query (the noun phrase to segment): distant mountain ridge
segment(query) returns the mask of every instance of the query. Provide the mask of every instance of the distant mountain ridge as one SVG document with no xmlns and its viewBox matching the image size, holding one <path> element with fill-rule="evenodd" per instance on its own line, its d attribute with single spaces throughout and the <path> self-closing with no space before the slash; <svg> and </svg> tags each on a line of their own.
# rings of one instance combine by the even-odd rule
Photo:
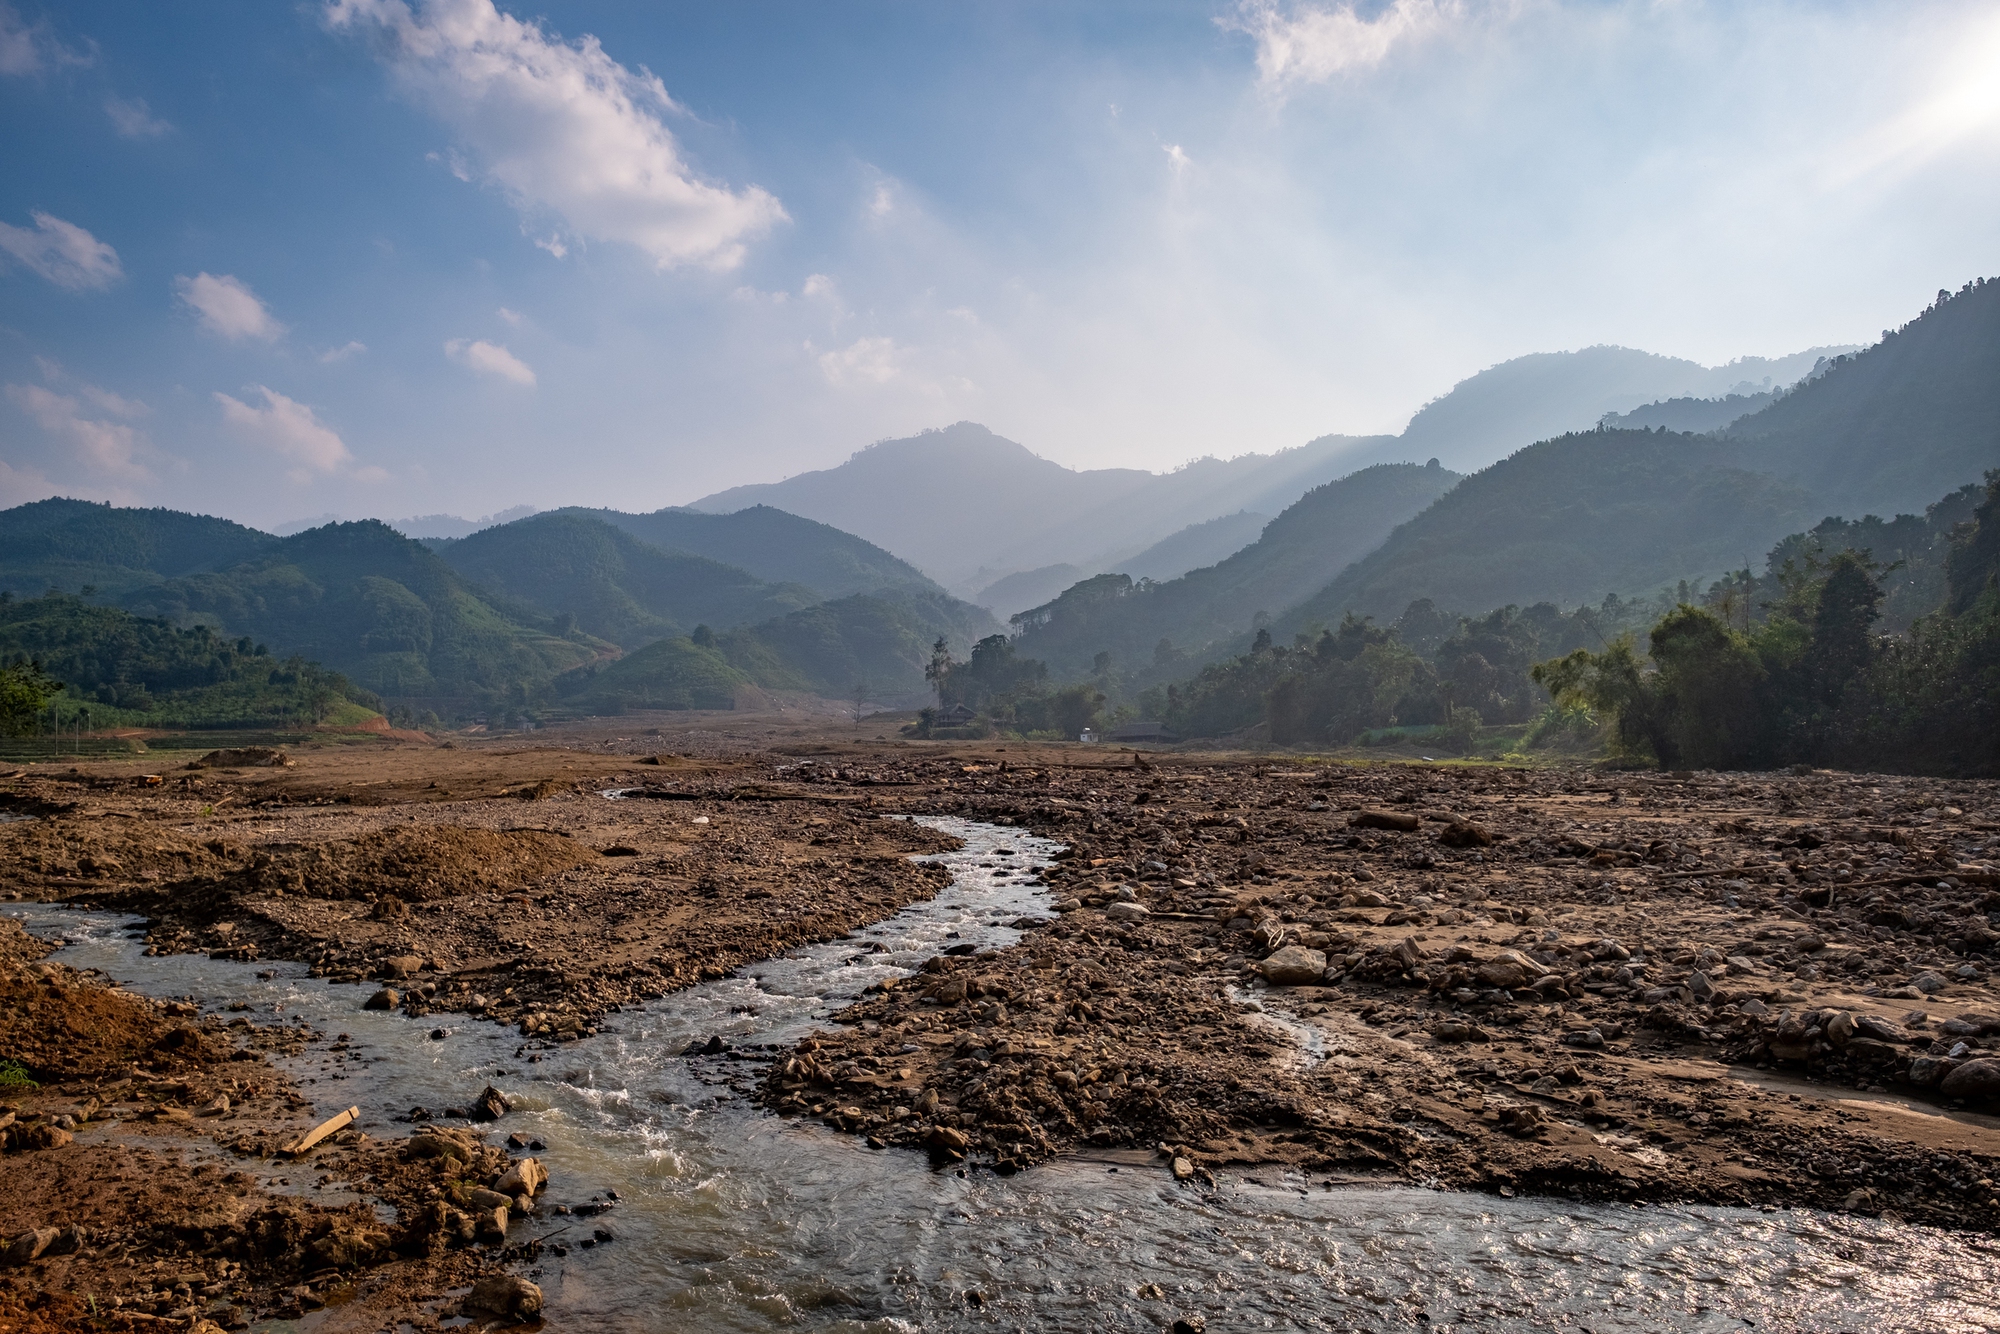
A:
<svg viewBox="0 0 2000 1334">
<path fill-rule="evenodd" d="M 1427 598 L 1449 612 L 1478 612 L 1511 603 L 1596 601 L 1608 593 L 1637 594 L 1751 565 L 1757 552 L 1831 514 L 1923 513 L 1927 505 L 2000 465 L 2000 282 L 1985 280 L 1945 294 L 1910 323 L 1864 351 L 1835 358 L 1816 376 L 1715 435 L 1601 428 L 1540 441 L 1471 476 L 1279 622 L 1286 632 L 1336 622 L 1348 612 L 1392 620 L 1412 600 Z"/>
<path fill-rule="evenodd" d="M 1275 616 L 1323 585 L 1329 570 L 1339 571 L 1375 548 L 1394 528 L 1458 484 L 1458 475 L 1435 465 L 1381 464 L 1318 487 L 1270 522 L 1256 541 L 1218 563 L 1160 584 L 1137 583 L 1122 575 L 1105 575 L 1076 584 L 1050 603 L 1015 616 L 1021 654 L 1046 660 L 1057 676 L 1075 676 L 1090 668 L 1098 652 L 1108 652 L 1121 668 L 1180 653 L 1196 652 L 1250 630 L 1257 612 Z"/>
<path fill-rule="evenodd" d="M 983 585 L 1009 572 L 1065 563 L 1096 569 L 1142 551 L 1182 528 L 1243 509 L 1269 513 L 1324 479 L 1340 455 L 1362 442 L 1334 436 L 1294 450 L 1229 460 L 1201 459 L 1164 475 L 1137 469 L 1071 470 L 969 421 L 869 446 L 835 468 L 801 474 L 781 482 L 738 487 L 697 500 L 690 508 L 721 514 L 762 503 L 832 525 L 892 551 L 948 587 L 960 587 L 986 569 Z"/>
</svg>

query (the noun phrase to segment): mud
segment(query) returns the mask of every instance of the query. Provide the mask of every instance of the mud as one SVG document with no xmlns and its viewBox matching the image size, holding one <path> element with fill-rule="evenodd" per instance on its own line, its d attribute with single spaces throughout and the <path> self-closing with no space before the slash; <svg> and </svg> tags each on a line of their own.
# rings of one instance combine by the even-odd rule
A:
<svg viewBox="0 0 2000 1334">
<path fill-rule="evenodd" d="M 936 960 L 768 1062 L 758 1095 L 771 1108 L 951 1162 L 1005 1172 L 1078 1152 L 1153 1163 L 1198 1190 L 1217 1173 L 1278 1163 L 1340 1180 L 1405 1181 L 1508 1193 L 1841 1209 L 1971 1230 L 2000 1225 L 2000 1066 L 2000 999 L 1989 976 L 2000 908 L 2000 791 L 1996 785 L 1832 774 L 1649 775 L 1101 751 L 1095 747 L 872 744 L 819 725 L 574 735 L 534 748 L 496 742 L 294 753 L 291 764 L 144 773 L 132 764 L 29 771 L 5 783 L 0 802 L 35 819 L 0 825 L 1 892 L 143 913 L 151 950 L 304 961 L 366 1003 L 512 1024 L 529 1062 L 595 1030 L 611 1012 L 883 918 L 939 890 L 944 872 L 908 860 L 947 841 L 890 814 L 950 814 L 1024 827 L 1070 846 L 1050 879 L 1056 909 L 1008 950 Z M 516 1259 L 502 1234 L 480 1238 L 473 1208 L 506 1165 L 489 1137 L 443 1149 L 422 1119 L 384 1141 L 345 1131 L 313 1173 L 356 1186 L 373 1209 L 319 1211 L 270 1184 L 302 1103 L 260 1054 L 304 1039 L 281 1025 L 180 1018 L 79 975 L 37 976 L 39 947 L 16 943 L 0 1018 L 0 1054 L 46 1077 L 44 1090 L 6 1101 L 45 1116 L 89 1093 L 146 1136 L 117 1151 L 79 1143 L 10 1153 L 0 1229 L 81 1225 L 108 1238 L 6 1272 L 1 1318 L 67 1328 L 79 1299 L 153 1312 L 191 1320 L 227 1297 L 235 1314 L 301 1308 L 347 1285 L 371 1294 L 356 1308 L 432 1321 L 453 1309 L 447 1292 Z M 191 1113 L 226 1091 L 232 1110 L 214 1123 Z M 58 1181 L 76 1216 L 47 1214 Z"/>
</svg>

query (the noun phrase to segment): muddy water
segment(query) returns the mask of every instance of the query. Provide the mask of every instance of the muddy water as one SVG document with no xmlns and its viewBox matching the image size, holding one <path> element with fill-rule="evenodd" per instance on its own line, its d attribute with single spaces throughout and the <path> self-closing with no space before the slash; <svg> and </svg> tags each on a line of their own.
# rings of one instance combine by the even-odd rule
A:
<svg viewBox="0 0 2000 1334">
<path fill-rule="evenodd" d="M 344 1060 L 320 1046 L 290 1066 L 323 1113 L 356 1103 L 373 1134 L 405 1134 L 397 1113 L 462 1103 L 490 1080 L 516 1100 L 504 1126 L 541 1137 L 554 1178 L 547 1202 L 577 1204 L 616 1191 L 612 1212 L 586 1221 L 543 1213 L 515 1231 L 573 1243 L 603 1225 L 616 1240 L 540 1263 L 553 1328 L 603 1330 L 1157 1330 L 1177 1315 L 1202 1313 L 1210 1330 L 1654 1330 L 1967 1331 L 2000 1328 L 2000 1247 L 1986 1239 L 1817 1213 L 1593 1206 L 1543 1199 L 1506 1200 L 1405 1188 L 1337 1188 L 1273 1171 L 1230 1171 L 1216 1191 L 1176 1187 L 1156 1167 L 1075 1160 L 1005 1178 L 935 1169 L 915 1154 L 869 1151 L 855 1139 L 760 1113 L 747 1102 L 755 1061 L 679 1054 L 715 1033 L 739 1045 L 784 1041 L 810 1028 L 868 986 L 950 946 L 1010 943 L 1009 920 L 1048 903 L 1034 873 L 1056 846 L 1005 828 L 941 819 L 925 822 L 965 838 L 964 850 L 940 856 L 956 877 L 940 898 L 851 936 L 612 1017 L 597 1037 L 535 1052 L 492 1023 L 360 1011 L 364 990 L 307 979 L 299 966 L 142 957 L 128 920 L 29 905 L 9 908 L 41 933 L 66 937 L 65 963 L 103 969 L 138 992 L 253 1004 L 261 1021 L 302 1022 L 351 1037 L 357 1053 Z M 1274 1004 L 1269 1021 L 1292 1031 Z"/>
</svg>

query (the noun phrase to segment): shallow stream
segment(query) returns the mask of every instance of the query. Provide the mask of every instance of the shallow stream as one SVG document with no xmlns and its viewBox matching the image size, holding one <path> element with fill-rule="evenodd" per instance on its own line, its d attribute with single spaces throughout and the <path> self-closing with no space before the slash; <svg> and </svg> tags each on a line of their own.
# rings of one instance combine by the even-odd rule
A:
<svg viewBox="0 0 2000 1334">
<path fill-rule="evenodd" d="M 857 1138 L 760 1112 L 745 1096 L 759 1068 L 753 1061 L 680 1053 L 715 1034 L 740 1044 L 790 1041 L 866 988 L 950 946 L 1011 944 L 1010 920 L 1050 902 L 1035 872 L 1058 846 L 1013 829 L 942 818 L 922 821 L 966 840 L 962 851 L 935 856 L 955 873 L 951 889 L 840 942 L 806 949 L 610 1018 L 598 1035 L 523 1058 L 514 1030 L 452 1015 L 415 1018 L 358 1008 L 368 989 L 309 979 L 302 965 L 143 956 L 133 919 L 22 903 L 5 908 L 39 934 L 64 937 L 63 963 L 100 969 L 140 994 L 193 997 L 210 1010 L 247 1002 L 260 1022 L 299 1022 L 352 1039 L 346 1059 L 318 1044 L 287 1066 L 323 1115 L 355 1103 L 371 1134 L 399 1136 L 409 1108 L 462 1105 L 491 1081 L 516 1103 L 502 1127 L 538 1136 L 553 1177 L 545 1202 L 576 1204 L 616 1191 L 612 1212 L 585 1221 L 541 1211 L 510 1237 L 574 1241 L 605 1225 L 615 1241 L 539 1262 L 552 1328 L 599 1331 L 1159 1330 L 1177 1316 L 1200 1313 L 1215 1334 L 1239 1330 L 1620 1330 L 1970 1331 L 2000 1329 L 2000 1244 L 1985 1238 L 1808 1211 L 1602 1206 L 1539 1198 L 1502 1199 L 1405 1187 L 1328 1189 L 1275 1170 L 1226 1172 L 1217 1190 L 1177 1186 L 1157 1167 L 1070 1160 L 1006 1177 L 935 1169 L 918 1154 L 867 1150 Z M 303 1164 L 287 1174 L 302 1189 L 314 1176 Z"/>
</svg>

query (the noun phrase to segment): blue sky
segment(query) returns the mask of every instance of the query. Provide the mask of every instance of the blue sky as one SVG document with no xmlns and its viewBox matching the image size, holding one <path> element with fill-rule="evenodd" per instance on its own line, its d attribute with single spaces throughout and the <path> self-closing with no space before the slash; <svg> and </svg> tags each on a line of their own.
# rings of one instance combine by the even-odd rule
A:
<svg viewBox="0 0 2000 1334">
<path fill-rule="evenodd" d="M 1285 447 L 1329 431 L 1389 431 L 1461 377 L 1520 353 L 1614 342 L 1714 362 L 1871 338 L 1972 277 L 2000 273 L 2000 17 L 1991 4 L 1525 0 L 1212 0 L 1208 3 L 507 3 L 488 0 L 0 3 L 0 504 L 57 494 L 200 509 L 267 526 L 321 513 L 395 515 L 586 502 L 647 509 L 837 461 L 872 440 L 972 418 L 1072 466 L 1147 466 Z"/>
</svg>

